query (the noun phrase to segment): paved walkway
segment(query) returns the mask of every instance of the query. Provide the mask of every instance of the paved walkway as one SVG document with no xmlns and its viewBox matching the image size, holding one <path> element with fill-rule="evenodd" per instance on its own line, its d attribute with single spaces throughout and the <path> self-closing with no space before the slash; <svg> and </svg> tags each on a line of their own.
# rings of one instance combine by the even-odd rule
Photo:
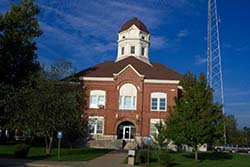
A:
<svg viewBox="0 0 250 167">
<path fill-rule="evenodd" d="M 0 158 L 0 166 L 7 167 L 127 167 L 129 166 L 123 163 L 123 162 L 127 155 L 127 152 L 125 151 L 120 151 L 116 150 L 111 152 L 92 160 L 88 161 L 65 162 L 50 161 L 46 161 L 38 160 L 40 161 L 35 161 L 20 159 L 8 159 Z"/>
<path fill-rule="evenodd" d="M 85 167 L 128 167 L 128 165 L 125 165 L 123 162 L 125 159 L 127 155 L 127 152 L 121 151 L 113 151 L 109 153 L 99 157 L 93 160 L 87 162 Z"/>
</svg>

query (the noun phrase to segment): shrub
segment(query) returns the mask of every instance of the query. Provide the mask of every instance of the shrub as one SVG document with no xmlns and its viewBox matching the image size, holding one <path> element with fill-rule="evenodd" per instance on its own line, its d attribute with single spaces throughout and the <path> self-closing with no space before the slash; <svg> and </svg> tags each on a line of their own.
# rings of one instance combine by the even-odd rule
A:
<svg viewBox="0 0 250 167">
<path fill-rule="evenodd" d="M 159 153 L 159 162 L 162 167 L 169 167 L 171 164 L 172 159 L 169 153 L 170 152 L 162 151 Z"/>
<path fill-rule="evenodd" d="M 151 153 L 149 152 L 148 154 L 148 150 L 146 149 L 142 149 L 138 151 L 138 154 L 140 163 L 146 163 L 148 159 L 150 156 Z M 148 156 L 149 154 L 149 157 Z"/>
<path fill-rule="evenodd" d="M 18 144 L 15 146 L 15 150 L 14 153 L 15 157 L 21 158 L 25 158 L 27 155 L 29 151 L 30 147 L 30 145 L 24 144 Z"/>
</svg>

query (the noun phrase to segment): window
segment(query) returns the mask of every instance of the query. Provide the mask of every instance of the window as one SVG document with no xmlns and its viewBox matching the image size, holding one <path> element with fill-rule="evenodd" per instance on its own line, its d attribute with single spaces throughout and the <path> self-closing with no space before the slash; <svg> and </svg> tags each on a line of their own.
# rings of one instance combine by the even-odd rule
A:
<svg viewBox="0 0 250 167">
<path fill-rule="evenodd" d="M 131 46 L 131 54 L 135 54 L 135 46 Z"/>
<path fill-rule="evenodd" d="M 144 36 L 141 37 L 144 41 L 145 37 Z"/>
<path fill-rule="evenodd" d="M 88 107 L 93 108 L 104 108 L 105 106 L 105 98 L 106 92 L 101 90 L 92 90 L 90 93 L 90 106 Z"/>
<path fill-rule="evenodd" d="M 90 116 L 88 122 L 88 130 L 90 134 L 103 134 L 104 117 L 92 116 Z"/>
<path fill-rule="evenodd" d="M 141 47 L 141 55 L 144 56 L 145 48 L 143 47 Z"/>
<path fill-rule="evenodd" d="M 124 39 L 125 39 L 125 36 L 121 37 Z"/>
<path fill-rule="evenodd" d="M 119 94 L 120 92 L 119 105 L 119 109 L 122 110 L 136 110 L 136 104 L 137 90 L 135 86 L 131 84 L 124 84 L 120 89 L 120 90 Z"/>
<path fill-rule="evenodd" d="M 167 97 L 166 93 L 151 93 L 151 111 L 166 111 L 167 102 L 166 99 L 167 101 Z"/>
<path fill-rule="evenodd" d="M 159 133 L 155 125 L 161 121 L 164 123 L 163 120 L 159 119 L 150 119 L 150 135 L 154 137 L 156 135 Z"/>
<path fill-rule="evenodd" d="M 124 55 L 124 47 L 122 47 L 121 50 L 121 55 Z"/>
</svg>

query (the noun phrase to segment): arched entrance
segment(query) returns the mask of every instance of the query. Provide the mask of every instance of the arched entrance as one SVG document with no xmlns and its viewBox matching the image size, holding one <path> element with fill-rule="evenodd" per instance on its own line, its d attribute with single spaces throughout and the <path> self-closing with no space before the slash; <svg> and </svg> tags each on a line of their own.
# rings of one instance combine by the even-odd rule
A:
<svg viewBox="0 0 250 167">
<path fill-rule="evenodd" d="M 128 121 L 123 121 L 125 122 L 120 123 L 117 129 L 117 139 L 129 140 L 135 138 L 136 130 L 136 129 L 133 123 L 132 123 Z"/>
</svg>

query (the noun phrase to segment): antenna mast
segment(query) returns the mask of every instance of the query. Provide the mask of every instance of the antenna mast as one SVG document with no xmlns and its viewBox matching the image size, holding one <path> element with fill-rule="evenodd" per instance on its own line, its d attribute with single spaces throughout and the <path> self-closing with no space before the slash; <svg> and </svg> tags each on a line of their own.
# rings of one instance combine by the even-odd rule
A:
<svg viewBox="0 0 250 167">
<path fill-rule="evenodd" d="M 220 48 L 219 31 L 218 22 L 219 22 L 217 14 L 217 9 L 216 0 L 208 0 L 208 22 L 207 43 L 207 56 L 208 54 L 207 61 L 207 76 L 208 84 L 214 91 L 213 97 L 215 102 L 218 102 L 224 105 L 224 101 L 223 83 L 222 72 L 221 57 Z M 226 132 L 225 123 L 224 125 L 224 141 L 226 145 Z M 222 111 L 223 109 L 223 115 L 224 113 L 224 107 L 223 105 Z"/>
</svg>

